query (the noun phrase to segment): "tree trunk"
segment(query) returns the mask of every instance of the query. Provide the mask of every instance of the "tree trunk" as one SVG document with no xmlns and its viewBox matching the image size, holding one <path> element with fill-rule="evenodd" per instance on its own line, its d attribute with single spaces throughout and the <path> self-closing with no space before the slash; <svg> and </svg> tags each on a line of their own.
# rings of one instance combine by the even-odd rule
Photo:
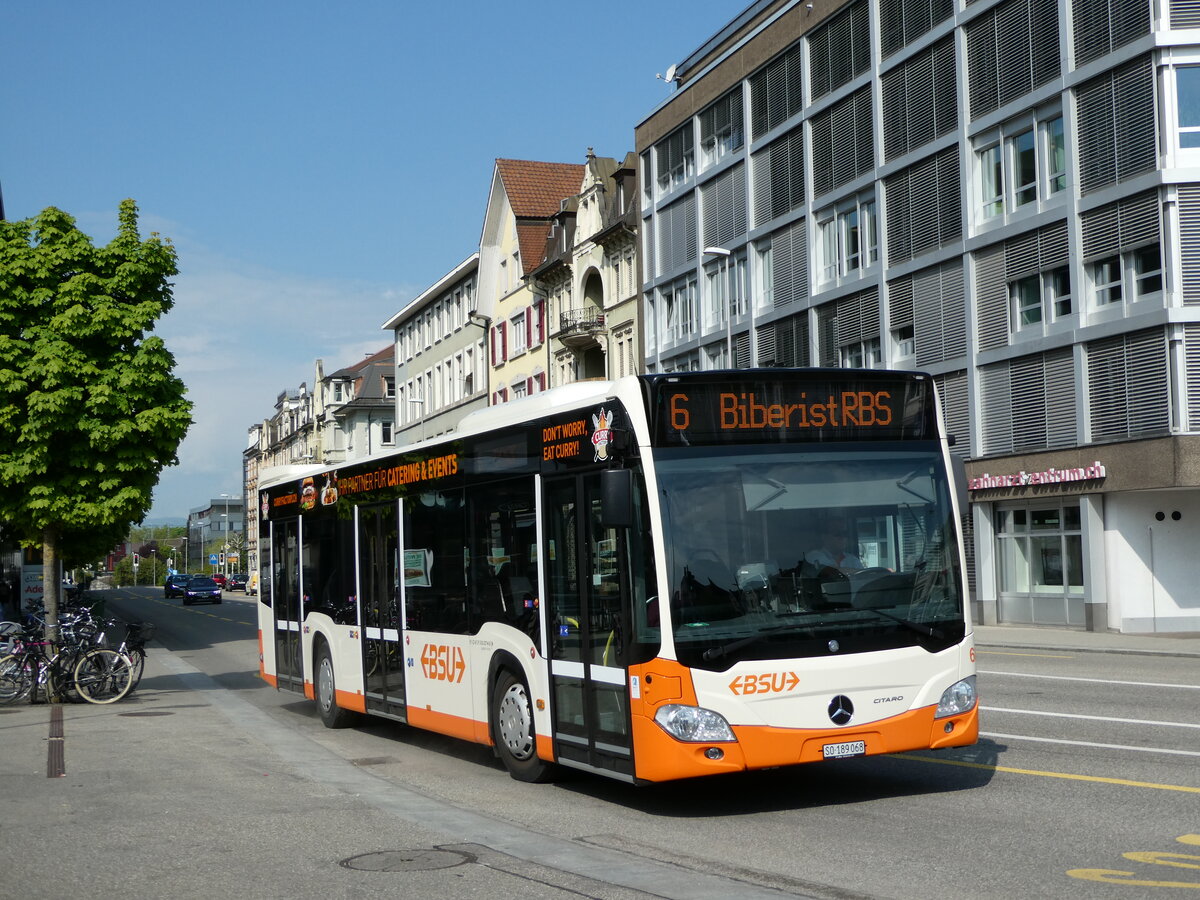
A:
<svg viewBox="0 0 1200 900">
<path fill-rule="evenodd" d="M 55 651 L 58 640 L 58 615 L 61 586 L 58 557 L 59 546 L 57 529 L 47 527 L 43 532 L 43 579 L 46 632 L 45 639 L 51 643 L 50 653 Z"/>
</svg>

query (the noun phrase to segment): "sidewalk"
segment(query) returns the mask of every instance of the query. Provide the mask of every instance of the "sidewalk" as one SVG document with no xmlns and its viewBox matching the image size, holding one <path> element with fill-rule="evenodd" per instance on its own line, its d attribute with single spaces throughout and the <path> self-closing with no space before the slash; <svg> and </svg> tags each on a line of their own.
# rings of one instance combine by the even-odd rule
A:
<svg viewBox="0 0 1200 900">
<path fill-rule="evenodd" d="M 976 645 L 982 647 L 1017 649 L 1040 649 L 1127 654 L 1200 658 L 1200 633 L 1123 634 L 1106 632 L 1093 632 L 1035 626 L 994 625 L 990 626 L 974 625 Z"/>
</svg>

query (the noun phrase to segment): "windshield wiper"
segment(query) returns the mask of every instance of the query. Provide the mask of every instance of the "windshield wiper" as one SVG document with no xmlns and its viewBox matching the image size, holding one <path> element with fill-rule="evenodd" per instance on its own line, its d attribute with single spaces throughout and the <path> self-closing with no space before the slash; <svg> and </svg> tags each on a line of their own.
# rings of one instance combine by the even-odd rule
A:
<svg viewBox="0 0 1200 900">
<path fill-rule="evenodd" d="M 795 623 L 786 623 L 762 629 L 753 634 L 717 647 L 713 647 L 704 651 L 701 656 L 706 661 L 718 659 L 741 648 L 754 643 L 764 636 L 788 630 L 795 628 Z M 782 613 L 781 616 L 820 615 L 814 611 L 804 611 L 802 612 Z"/>
<path fill-rule="evenodd" d="M 928 625 L 910 620 L 900 616 L 885 612 L 878 608 L 860 609 L 860 610 L 897 622 L 922 635 L 940 640 L 944 639 L 944 634 L 939 630 Z"/>
</svg>

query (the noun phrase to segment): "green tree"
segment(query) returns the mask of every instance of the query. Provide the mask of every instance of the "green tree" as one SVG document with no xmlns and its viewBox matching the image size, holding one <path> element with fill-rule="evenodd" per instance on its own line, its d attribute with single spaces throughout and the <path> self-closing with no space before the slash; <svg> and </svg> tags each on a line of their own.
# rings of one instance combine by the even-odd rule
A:
<svg viewBox="0 0 1200 900">
<path fill-rule="evenodd" d="M 143 241 L 138 232 L 137 207 L 131 199 L 120 204 L 118 233 L 107 245 L 97 247 L 68 214 L 51 206 L 32 219 L 0 223 L 0 515 L 27 545 L 42 545 L 46 577 L 45 601 L 52 640 L 56 633 L 59 584 L 56 574 L 60 560 L 87 560 L 101 548 L 111 547 L 147 512 L 162 469 L 177 462 L 177 449 L 192 421 L 184 383 L 173 374 L 174 358 L 151 329 L 173 305 L 170 279 L 177 271 L 175 249 L 155 233 Z"/>
</svg>

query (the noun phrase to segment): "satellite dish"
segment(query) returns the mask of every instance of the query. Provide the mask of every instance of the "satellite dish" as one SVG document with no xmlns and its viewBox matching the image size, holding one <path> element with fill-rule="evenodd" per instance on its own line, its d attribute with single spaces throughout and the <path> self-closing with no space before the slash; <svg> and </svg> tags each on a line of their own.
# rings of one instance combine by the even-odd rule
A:
<svg viewBox="0 0 1200 900">
<path fill-rule="evenodd" d="M 672 64 L 667 70 L 663 80 L 669 83 L 675 80 L 675 78 L 677 71 L 677 64 Z"/>
</svg>

